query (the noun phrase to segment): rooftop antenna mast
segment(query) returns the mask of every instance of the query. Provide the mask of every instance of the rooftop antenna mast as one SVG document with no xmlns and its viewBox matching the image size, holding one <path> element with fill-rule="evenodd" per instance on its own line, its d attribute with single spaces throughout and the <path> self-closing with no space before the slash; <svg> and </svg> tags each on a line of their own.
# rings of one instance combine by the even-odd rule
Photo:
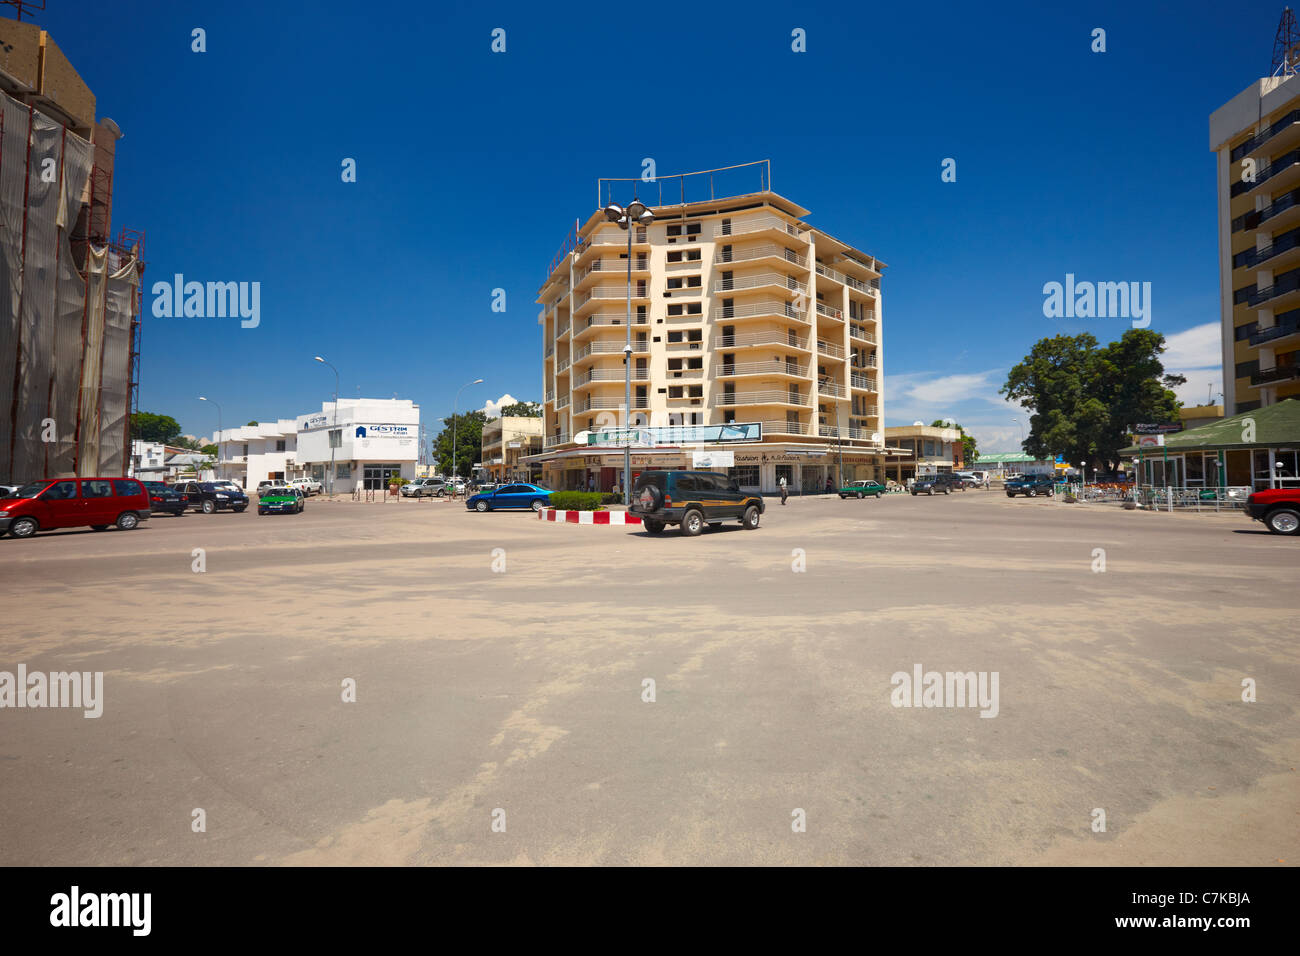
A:
<svg viewBox="0 0 1300 956">
<path fill-rule="evenodd" d="M 26 10 L 41 11 L 45 10 L 45 0 L 0 0 L 1 3 L 15 7 L 17 11 L 16 20 L 21 21 Z"/>
<path fill-rule="evenodd" d="M 1290 7 L 1286 7 L 1281 17 L 1275 38 L 1272 59 L 1272 76 L 1285 78 L 1295 75 L 1300 69 L 1300 30 L 1297 26 L 1296 18 Z"/>
</svg>

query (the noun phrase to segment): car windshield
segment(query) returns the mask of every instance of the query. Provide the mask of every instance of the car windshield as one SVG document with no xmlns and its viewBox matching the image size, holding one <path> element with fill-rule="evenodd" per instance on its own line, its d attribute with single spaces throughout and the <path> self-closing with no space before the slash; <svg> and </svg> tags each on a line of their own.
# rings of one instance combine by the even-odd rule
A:
<svg viewBox="0 0 1300 956">
<path fill-rule="evenodd" d="M 293 493 L 288 487 L 268 487 L 263 489 L 262 493 L 266 496 L 274 496 L 279 495 L 283 496 L 292 495 Z"/>
<path fill-rule="evenodd" d="M 24 485 L 15 492 L 12 497 L 17 498 L 34 498 L 49 486 L 50 482 L 44 481 Z"/>
</svg>

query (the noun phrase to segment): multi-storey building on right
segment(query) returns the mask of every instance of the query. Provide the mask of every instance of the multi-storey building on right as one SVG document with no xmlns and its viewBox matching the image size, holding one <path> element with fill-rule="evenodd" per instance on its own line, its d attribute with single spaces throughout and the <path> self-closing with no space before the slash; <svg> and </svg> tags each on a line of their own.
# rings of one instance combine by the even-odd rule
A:
<svg viewBox="0 0 1300 956">
<path fill-rule="evenodd" d="M 1296 74 L 1300 49 L 1284 44 L 1275 56 L 1274 74 L 1258 80 L 1210 115 L 1210 148 L 1217 156 L 1218 229 L 1219 233 L 1224 410 L 1228 416 L 1266 406 L 1300 394 L 1300 79 Z"/>
</svg>

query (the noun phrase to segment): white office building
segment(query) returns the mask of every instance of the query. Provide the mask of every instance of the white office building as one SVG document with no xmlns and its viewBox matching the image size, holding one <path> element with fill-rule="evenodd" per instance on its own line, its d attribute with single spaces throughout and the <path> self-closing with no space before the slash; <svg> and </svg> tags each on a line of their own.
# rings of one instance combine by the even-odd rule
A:
<svg viewBox="0 0 1300 956">
<path fill-rule="evenodd" d="M 413 479 L 418 455 L 419 407 L 409 400 L 361 399 L 339 399 L 336 417 L 334 402 L 323 403 L 320 412 L 222 431 L 218 440 L 220 451 L 218 477 L 234 480 L 246 489 L 254 489 L 261 481 L 313 477 L 328 488 L 332 461 L 335 469 L 334 493 L 351 493 L 358 485 L 376 490 L 385 487 L 392 475 Z"/>
</svg>

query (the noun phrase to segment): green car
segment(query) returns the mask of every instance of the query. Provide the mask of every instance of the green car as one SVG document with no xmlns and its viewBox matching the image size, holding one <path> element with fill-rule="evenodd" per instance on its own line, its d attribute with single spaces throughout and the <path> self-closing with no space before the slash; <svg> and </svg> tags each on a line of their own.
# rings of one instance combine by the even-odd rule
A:
<svg viewBox="0 0 1300 956">
<path fill-rule="evenodd" d="M 258 509 L 258 514 L 262 515 L 276 513 L 302 513 L 305 508 L 305 497 L 302 489 L 280 486 L 263 489 L 259 494 Z"/>
<path fill-rule="evenodd" d="M 860 499 L 870 495 L 879 498 L 887 491 L 886 487 L 877 481 L 871 480 L 856 480 L 839 489 L 839 496 L 843 499 L 854 497 Z"/>
</svg>

